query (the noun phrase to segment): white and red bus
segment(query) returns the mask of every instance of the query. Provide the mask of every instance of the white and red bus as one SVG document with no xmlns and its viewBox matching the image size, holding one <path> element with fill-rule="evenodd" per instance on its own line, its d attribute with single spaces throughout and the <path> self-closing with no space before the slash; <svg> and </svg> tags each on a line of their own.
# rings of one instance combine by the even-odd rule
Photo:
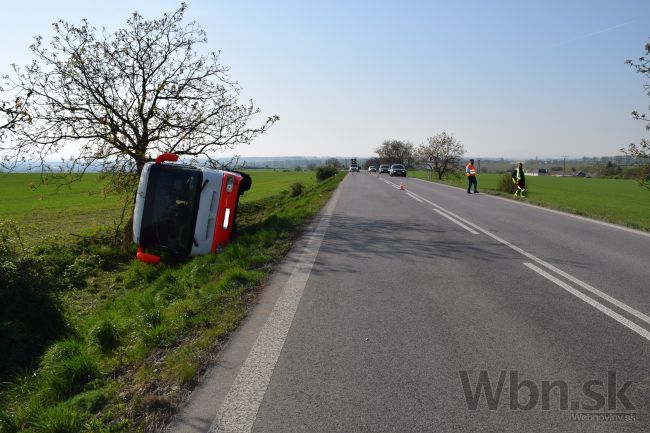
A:
<svg viewBox="0 0 650 433">
<path fill-rule="evenodd" d="M 136 199 L 133 222 L 133 230 L 134 240 L 138 246 L 137 259 L 149 263 L 159 263 L 160 257 L 145 251 L 165 252 L 175 256 L 193 256 L 217 252 L 230 241 L 234 229 L 236 212 L 240 196 L 251 187 L 251 179 L 247 174 L 199 167 L 177 163 L 179 156 L 165 152 L 153 162 L 146 163 L 141 174 Z"/>
</svg>

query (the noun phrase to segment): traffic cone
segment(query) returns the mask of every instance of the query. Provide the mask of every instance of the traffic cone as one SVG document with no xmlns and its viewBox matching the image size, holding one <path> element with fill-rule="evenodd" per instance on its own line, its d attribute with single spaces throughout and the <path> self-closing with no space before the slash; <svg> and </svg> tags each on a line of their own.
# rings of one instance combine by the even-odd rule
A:
<svg viewBox="0 0 650 433">
<path fill-rule="evenodd" d="M 400 190 L 404 190 L 404 186 L 402 182 L 400 182 Z"/>
</svg>

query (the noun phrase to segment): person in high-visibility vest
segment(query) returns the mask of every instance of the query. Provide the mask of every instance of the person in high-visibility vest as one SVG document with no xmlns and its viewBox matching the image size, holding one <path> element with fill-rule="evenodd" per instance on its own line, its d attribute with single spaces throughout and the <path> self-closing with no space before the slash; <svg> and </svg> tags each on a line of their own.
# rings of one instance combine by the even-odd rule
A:
<svg viewBox="0 0 650 433">
<path fill-rule="evenodd" d="M 526 187 L 525 182 L 525 176 L 523 167 L 523 163 L 519 162 L 518 166 L 515 169 L 512 174 L 513 183 L 515 183 L 517 188 L 514 194 L 515 196 L 519 195 L 524 197 L 525 187 Z"/>
<path fill-rule="evenodd" d="M 466 175 L 468 180 L 468 184 L 467 193 L 471 195 L 471 189 L 473 185 L 474 193 L 478 193 L 477 188 L 476 170 L 474 166 L 474 160 L 470 159 L 466 166 Z"/>
</svg>

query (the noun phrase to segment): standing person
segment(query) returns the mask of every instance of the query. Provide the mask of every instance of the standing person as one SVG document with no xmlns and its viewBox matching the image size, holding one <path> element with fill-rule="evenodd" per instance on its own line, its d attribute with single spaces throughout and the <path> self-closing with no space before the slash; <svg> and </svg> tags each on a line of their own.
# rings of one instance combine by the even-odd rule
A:
<svg viewBox="0 0 650 433">
<path fill-rule="evenodd" d="M 519 195 L 520 196 L 524 196 L 525 188 L 525 176 L 523 167 L 523 163 L 519 162 L 518 166 L 514 170 L 512 174 L 513 183 L 516 183 L 517 189 L 514 194 L 515 196 Z"/>
<path fill-rule="evenodd" d="M 472 184 L 474 189 L 474 193 L 478 193 L 477 189 L 477 185 L 476 172 L 474 165 L 474 160 L 470 159 L 466 166 L 466 174 L 468 181 L 468 186 L 467 193 L 471 195 L 471 191 Z"/>
</svg>

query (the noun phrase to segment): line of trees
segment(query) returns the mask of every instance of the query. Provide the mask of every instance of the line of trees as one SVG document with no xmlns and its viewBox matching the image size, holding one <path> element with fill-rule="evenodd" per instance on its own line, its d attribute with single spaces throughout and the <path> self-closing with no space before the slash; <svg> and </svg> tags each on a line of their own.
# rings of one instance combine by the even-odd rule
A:
<svg viewBox="0 0 650 433">
<path fill-rule="evenodd" d="M 428 164 L 437 175 L 439 179 L 459 172 L 463 168 L 462 157 L 467 152 L 461 142 L 452 135 L 444 131 L 427 138 L 426 143 L 415 147 L 412 143 L 398 140 L 385 140 L 375 151 L 379 158 L 366 160 L 366 165 L 391 164 L 398 163 L 411 167 Z"/>
</svg>

